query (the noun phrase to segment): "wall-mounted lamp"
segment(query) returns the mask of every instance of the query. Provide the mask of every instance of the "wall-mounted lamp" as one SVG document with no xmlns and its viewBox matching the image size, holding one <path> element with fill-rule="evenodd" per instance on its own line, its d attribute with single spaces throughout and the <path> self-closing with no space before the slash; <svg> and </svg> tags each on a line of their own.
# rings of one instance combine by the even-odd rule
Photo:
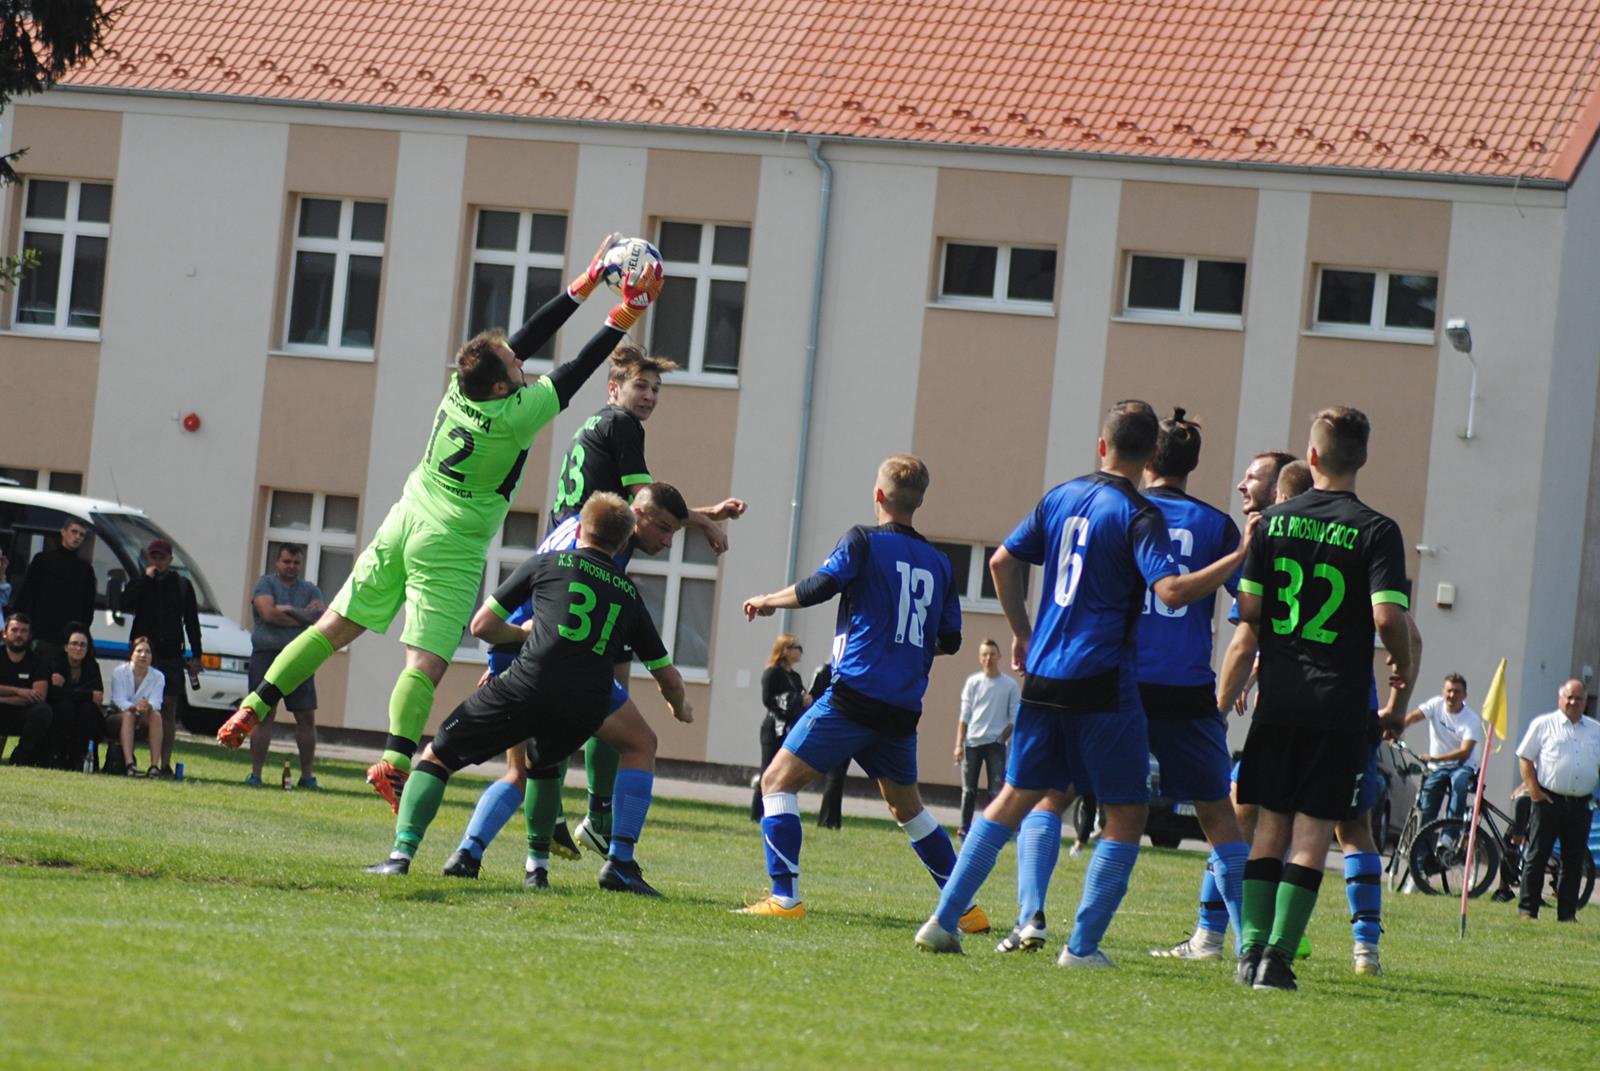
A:
<svg viewBox="0 0 1600 1071">
<path fill-rule="evenodd" d="M 1477 364 L 1472 352 L 1472 339 L 1469 322 L 1464 319 L 1452 319 L 1447 321 L 1445 329 L 1446 336 L 1454 349 L 1466 356 L 1472 368 L 1466 428 L 1459 436 L 1465 440 L 1471 440 L 1474 436 L 1475 403 L 1477 394 L 1476 388 L 1478 371 Z"/>
</svg>

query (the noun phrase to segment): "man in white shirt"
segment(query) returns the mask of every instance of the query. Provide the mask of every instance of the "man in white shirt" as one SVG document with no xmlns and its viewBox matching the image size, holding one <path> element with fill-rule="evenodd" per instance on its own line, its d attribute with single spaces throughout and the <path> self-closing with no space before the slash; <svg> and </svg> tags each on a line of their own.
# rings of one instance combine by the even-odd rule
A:
<svg viewBox="0 0 1600 1071">
<path fill-rule="evenodd" d="M 1558 692 L 1559 710 L 1539 716 L 1530 724 L 1517 752 L 1524 787 L 1533 802 L 1528 840 L 1523 859 L 1520 907 L 1521 918 L 1536 919 L 1541 903 L 1546 865 L 1554 843 L 1559 839 L 1562 863 L 1557 892 L 1557 921 L 1575 921 L 1582 866 L 1575 863 L 1588 855 L 1587 838 L 1590 825 L 1590 799 L 1600 781 L 1600 723 L 1583 715 L 1587 698 L 1585 686 L 1576 679 L 1567 681 Z"/>
<path fill-rule="evenodd" d="M 1429 737 L 1428 752 L 1418 757 L 1429 771 L 1419 791 L 1419 804 L 1426 822 L 1437 816 L 1447 787 L 1450 795 L 1449 817 L 1460 818 L 1465 815 L 1477 775 L 1478 759 L 1476 748 L 1481 736 L 1479 714 L 1464 704 L 1468 686 L 1463 676 L 1452 672 L 1445 677 L 1440 695 L 1430 699 L 1406 715 L 1404 724 L 1408 726 L 1425 719 L 1428 724 Z"/>
<path fill-rule="evenodd" d="M 993 639 L 985 639 L 979 647 L 980 671 L 967 678 L 961 693 L 961 709 L 954 751 L 954 760 L 962 766 L 961 822 L 957 836 L 965 837 L 975 809 L 980 771 L 987 769 L 987 791 L 992 798 L 1004 778 L 1007 748 L 1020 702 L 1020 688 L 1012 677 L 999 672 L 999 648 Z"/>
</svg>

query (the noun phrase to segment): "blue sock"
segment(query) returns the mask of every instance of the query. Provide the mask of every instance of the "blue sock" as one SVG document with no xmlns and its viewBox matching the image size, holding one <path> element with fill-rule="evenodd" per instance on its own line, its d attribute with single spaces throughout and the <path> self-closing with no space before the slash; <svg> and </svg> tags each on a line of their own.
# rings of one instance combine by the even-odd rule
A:
<svg viewBox="0 0 1600 1071">
<path fill-rule="evenodd" d="M 956 854 L 947 832 L 926 809 L 909 821 L 900 825 L 911 842 L 911 846 L 930 873 L 940 890 L 945 886 L 956 863 Z"/>
<path fill-rule="evenodd" d="M 635 844 L 641 832 L 651 805 L 653 786 L 653 773 L 647 770 L 632 768 L 618 769 L 613 787 L 612 808 L 612 826 L 609 842 L 609 857 L 618 861 L 633 861 Z"/>
<path fill-rule="evenodd" d="M 1029 813 L 1022 821 L 1018 835 L 1018 925 L 1024 924 L 1036 914 L 1043 911 L 1051 876 L 1058 860 L 1061 840 L 1061 817 L 1053 812 L 1036 810 Z"/>
<path fill-rule="evenodd" d="M 802 827 L 799 814 L 797 795 L 791 793 L 774 793 L 763 797 L 764 816 L 761 825 L 773 896 L 794 900 L 798 898 L 799 857 L 802 840 Z"/>
<path fill-rule="evenodd" d="M 1351 912 L 1354 941 L 1375 946 L 1379 943 L 1381 931 L 1380 921 L 1382 901 L 1382 858 L 1376 852 L 1357 852 L 1345 856 L 1344 865 L 1347 898 Z"/>
<path fill-rule="evenodd" d="M 1232 925 L 1235 935 L 1236 954 L 1242 947 L 1242 906 L 1244 870 L 1248 860 L 1250 846 L 1247 842 L 1239 841 L 1216 846 L 1210 858 L 1216 881 L 1226 908 L 1226 918 Z"/>
<path fill-rule="evenodd" d="M 506 824 L 522 808 L 523 790 L 513 783 L 497 780 L 485 790 L 478 801 L 458 849 L 481 861 L 487 847 Z"/>
<path fill-rule="evenodd" d="M 1067 948 L 1074 956 L 1086 956 L 1096 951 L 1127 889 L 1130 875 L 1139 853 L 1139 844 L 1102 839 L 1096 849 L 1086 872 L 1083 892 Z"/>
<path fill-rule="evenodd" d="M 1221 935 L 1226 932 L 1230 919 L 1223 893 L 1218 884 L 1215 869 L 1216 853 L 1212 852 L 1202 875 L 1199 892 L 1197 926 L 1201 929 Z"/>
<path fill-rule="evenodd" d="M 1011 829 L 979 815 L 975 818 L 949 879 L 944 886 L 935 913 L 940 925 L 947 931 L 956 932 L 960 918 L 971 906 L 978 890 L 995 865 L 1000 851 L 1011 838 Z"/>
</svg>

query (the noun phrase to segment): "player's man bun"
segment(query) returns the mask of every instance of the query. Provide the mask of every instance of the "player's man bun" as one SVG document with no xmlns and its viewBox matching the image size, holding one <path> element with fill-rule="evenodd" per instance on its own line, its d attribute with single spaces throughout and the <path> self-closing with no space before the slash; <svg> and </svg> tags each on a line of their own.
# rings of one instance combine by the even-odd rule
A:
<svg viewBox="0 0 1600 1071">
<path fill-rule="evenodd" d="M 461 345 L 456 356 L 456 374 L 459 387 L 466 397 L 475 401 L 484 401 L 492 398 L 495 384 L 509 381 L 509 376 L 498 349 L 506 344 L 506 335 L 502 329 L 492 329 L 481 332 Z"/>
<path fill-rule="evenodd" d="M 921 459 L 911 454 L 897 454 L 886 459 L 880 466 L 878 474 L 878 486 L 882 490 L 886 504 L 897 513 L 908 514 L 920 508 L 930 481 L 929 471 Z"/>
<path fill-rule="evenodd" d="M 1350 407 L 1337 406 L 1324 409 L 1313 416 L 1310 437 L 1319 454 L 1319 467 L 1328 475 L 1340 477 L 1355 473 L 1366 463 L 1368 442 L 1370 435 L 1370 423 L 1365 413 Z"/>
<path fill-rule="evenodd" d="M 585 539 L 606 553 L 615 555 L 625 547 L 634 530 L 635 519 L 631 507 L 618 495 L 608 492 L 595 492 L 585 503 L 580 512 L 580 529 Z"/>
<path fill-rule="evenodd" d="M 1202 443 L 1199 423 L 1186 419 L 1186 410 L 1176 406 L 1171 417 L 1160 422 L 1156 448 L 1148 467 L 1161 477 L 1184 478 L 1197 467 Z"/>
<path fill-rule="evenodd" d="M 1123 460 L 1144 463 L 1149 461 L 1156 449 L 1159 432 L 1159 421 L 1153 408 L 1143 400 L 1126 400 L 1115 403 L 1108 412 L 1101 433 L 1109 448 Z"/>
</svg>

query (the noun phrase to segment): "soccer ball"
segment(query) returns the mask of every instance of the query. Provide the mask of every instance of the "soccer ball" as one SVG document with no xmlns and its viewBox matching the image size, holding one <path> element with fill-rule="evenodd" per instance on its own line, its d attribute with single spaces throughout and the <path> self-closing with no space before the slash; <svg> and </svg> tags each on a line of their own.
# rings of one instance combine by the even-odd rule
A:
<svg viewBox="0 0 1600 1071">
<path fill-rule="evenodd" d="M 660 265 L 662 258 L 660 252 L 649 242 L 641 238 L 629 238 L 617 242 L 608 249 L 602 259 L 601 281 L 621 297 L 623 280 L 631 274 L 636 278 L 652 265 Z"/>
</svg>

